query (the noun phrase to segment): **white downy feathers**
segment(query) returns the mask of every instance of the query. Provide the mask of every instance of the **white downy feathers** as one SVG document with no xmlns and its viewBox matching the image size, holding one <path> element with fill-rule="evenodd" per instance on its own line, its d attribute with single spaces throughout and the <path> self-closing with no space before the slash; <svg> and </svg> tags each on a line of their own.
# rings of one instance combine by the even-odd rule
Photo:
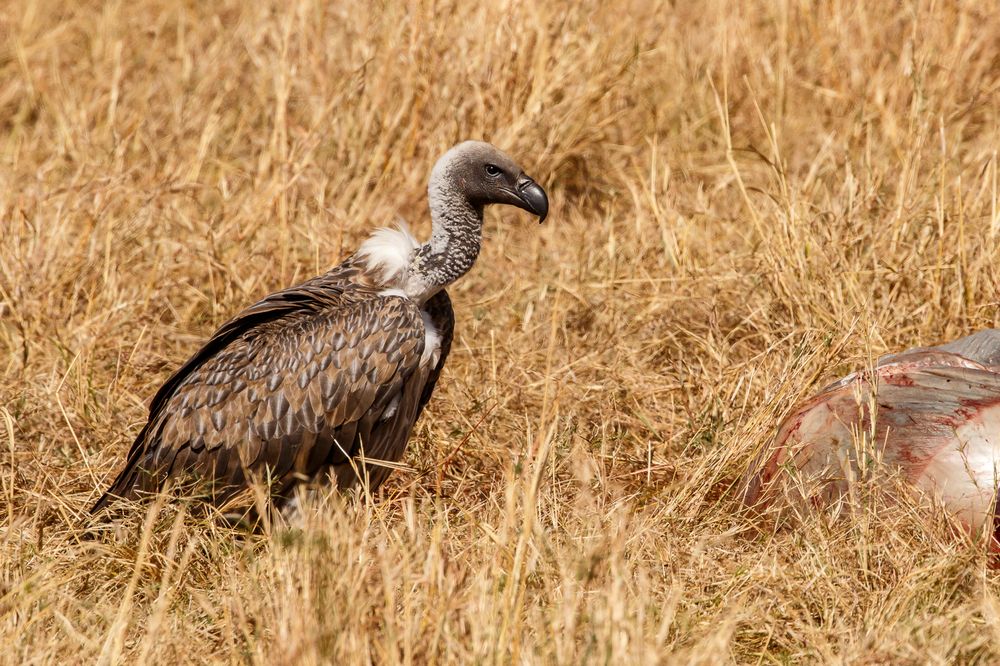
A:
<svg viewBox="0 0 1000 666">
<path fill-rule="evenodd" d="M 411 233 L 407 225 L 401 222 L 396 229 L 386 228 L 377 229 L 360 247 L 357 253 L 366 263 L 368 269 L 374 272 L 383 280 L 388 283 L 396 280 L 404 274 L 409 266 L 413 253 L 420 245 Z"/>
</svg>

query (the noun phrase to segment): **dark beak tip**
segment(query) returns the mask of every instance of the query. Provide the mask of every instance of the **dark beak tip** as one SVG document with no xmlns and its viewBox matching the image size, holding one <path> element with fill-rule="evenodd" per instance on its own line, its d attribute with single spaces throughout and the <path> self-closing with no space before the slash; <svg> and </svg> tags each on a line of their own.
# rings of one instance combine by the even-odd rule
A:
<svg viewBox="0 0 1000 666">
<path fill-rule="evenodd" d="M 539 217 L 539 224 L 543 223 L 547 217 L 548 213 L 548 199 L 546 193 L 538 184 L 533 181 L 529 181 L 519 188 L 519 196 L 525 205 L 525 209 Z"/>
</svg>

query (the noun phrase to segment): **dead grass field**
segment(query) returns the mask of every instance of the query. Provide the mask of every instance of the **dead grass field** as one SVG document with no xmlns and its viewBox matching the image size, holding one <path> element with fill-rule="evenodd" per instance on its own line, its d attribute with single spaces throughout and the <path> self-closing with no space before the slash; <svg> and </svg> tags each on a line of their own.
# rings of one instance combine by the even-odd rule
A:
<svg viewBox="0 0 1000 666">
<path fill-rule="evenodd" d="M 1000 658 L 1000 580 L 977 543 L 952 537 L 946 517 L 927 508 L 893 507 L 865 492 L 845 516 L 813 515 L 793 530 L 766 519 L 758 531 L 739 510 L 734 484 L 792 404 L 823 382 L 890 349 L 940 341 L 999 323 L 1000 15 L 990 3 L 939 1 L 547 2 L 241 2 L 13 0 L 0 5 L 0 657 L 3 663 L 866 663 L 996 663 Z M 331 495 L 297 527 L 250 536 L 207 523 L 176 504 L 137 513 L 110 534 L 86 540 L 86 509 L 116 471 L 157 387 L 224 319 L 266 293 L 324 270 L 355 248 L 371 229 L 405 217 L 421 236 L 429 233 L 424 186 L 435 157 L 463 138 L 485 138 L 510 151 L 548 189 L 554 210 L 542 228 L 517 211 L 491 210 L 479 265 L 452 290 L 458 321 L 455 349 L 404 461 L 416 471 L 396 473 L 375 503 Z"/>
</svg>

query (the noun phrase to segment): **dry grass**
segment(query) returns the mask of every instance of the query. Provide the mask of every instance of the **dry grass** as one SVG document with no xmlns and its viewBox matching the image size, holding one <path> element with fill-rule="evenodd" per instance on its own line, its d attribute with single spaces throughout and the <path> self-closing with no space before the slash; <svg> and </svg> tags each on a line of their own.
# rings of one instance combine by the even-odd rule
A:
<svg viewBox="0 0 1000 666">
<path fill-rule="evenodd" d="M 862 501 L 849 517 L 810 516 L 797 528 L 749 529 L 732 486 L 796 399 L 885 350 L 938 341 L 998 323 L 998 146 L 1000 142 L 1000 16 L 988 2 L 793 2 L 567 2 L 236 2 L 19 0 L 0 7 L 0 373 L 0 657 L 4 662 L 513 663 L 855 663 L 994 662 L 1000 658 L 1000 582 L 976 543 L 953 538 L 941 514 Z M 265 293 L 325 269 L 398 214 L 428 233 L 424 183 L 435 156 L 456 140 L 479 136 L 507 148 L 550 190 L 552 221 L 539 229 L 516 211 L 491 211 L 480 265 L 452 291 L 460 327 L 443 382 L 406 455 L 418 473 L 397 473 L 377 503 L 330 496 L 296 528 L 247 537 L 207 523 L 170 504 L 136 516 L 106 538 L 84 540 L 83 512 L 118 467 L 156 387 L 222 320 Z"/>
</svg>

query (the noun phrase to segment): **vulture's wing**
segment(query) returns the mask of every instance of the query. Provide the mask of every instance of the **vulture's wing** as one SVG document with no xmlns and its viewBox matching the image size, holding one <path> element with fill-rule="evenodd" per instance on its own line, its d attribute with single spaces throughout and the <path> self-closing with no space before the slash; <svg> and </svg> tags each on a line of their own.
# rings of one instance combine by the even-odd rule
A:
<svg viewBox="0 0 1000 666">
<path fill-rule="evenodd" d="M 364 447 L 363 456 L 359 455 L 350 461 L 335 465 L 333 472 L 339 487 L 344 488 L 353 486 L 359 479 L 364 479 L 370 491 L 378 488 L 391 472 L 391 467 L 378 463 L 365 465 L 364 460 L 373 458 L 383 461 L 396 461 L 402 457 L 412 427 L 419 417 L 424 407 L 430 399 L 451 347 L 454 328 L 454 318 L 450 299 L 443 289 L 424 304 L 423 314 L 429 318 L 439 340 L 435 358 L 429 358 L 417 368 L 403 386 L 398 399 L 383 413 L 383 417 L 370 428 L 361 428 L 368 434 L 363 437 L 368 444 Z"/>
<path fill-rule="evenodd" d="M 860 478 L 866 458 L 879 460 L 881 465 L 897 472 L 905 480 L 939 498 L 971 527 L 978 527 L 991 514 L 1000 473 L 1000 375 L 965 357 L 930 348 L 898 354 L 875 369 L 876 389 L 873 395 L 870 372 L 854 373 L 798 406 L 780 427 L 773 447 L 748 481 L 746 501 L 756 504 L 770 483 L 793 480 L 812 502 L 827 502 L 846 493 L 851 478 Z M 872 433 L 873 406 L 876 424 Z"/>
<path fill-rule="evenodd" d="M 384 295 L 349 280 L 336 271 L 267 297 L 222 326 L 212 339 L 164 384 L 152 401 L 149 419 L 133 444 L 124 469 L 92 511 L 98 511 L 115 497 L 130 497 L 160 489 L 168 479 L 190 476 L 211 484 L 210 495 L 217 504 L 225 503 L 247 484 L 247 473 L 272 484 L 272 490 L 279 493 L 297 479 L 308 478 L 332 464 L 342 463 L 361 446 L 375 446 L 380 420 L 400 421 L 391 414 L 415 414 L 418 406 L 399 405 L 400 397 L 419 366 L 425 338 L 425 324 L 415 303 L 405 297 Z M 393 425 L 397 438 L 407 436 L 412 422 Z M 423 395 L 423 383 L 405 392 Z"/>
</svg>

